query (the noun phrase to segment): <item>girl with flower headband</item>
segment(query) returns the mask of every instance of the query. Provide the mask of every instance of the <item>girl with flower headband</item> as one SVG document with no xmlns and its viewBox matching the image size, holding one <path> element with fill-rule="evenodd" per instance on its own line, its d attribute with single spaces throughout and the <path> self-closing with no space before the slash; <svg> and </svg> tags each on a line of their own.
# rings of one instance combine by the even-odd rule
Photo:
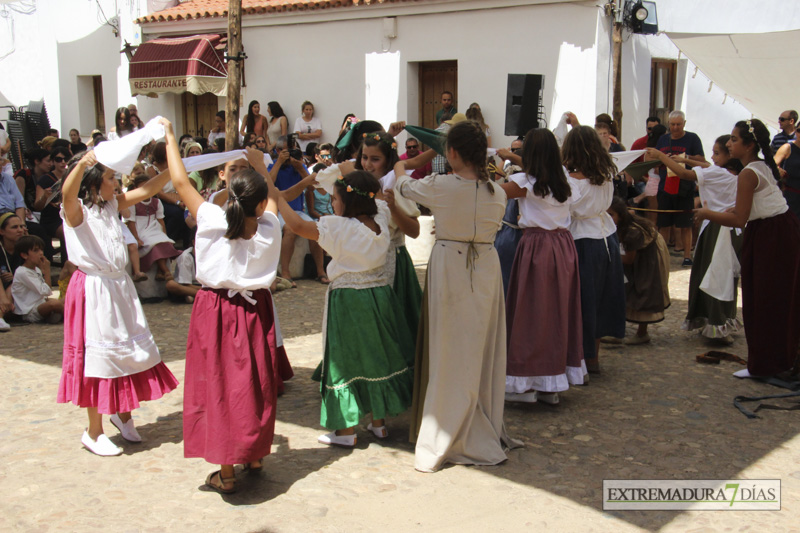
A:
<svg viewBox="0 0 800 533">
<path fill-rule="evenodd" d="M 411 405 L 413 373 L 406 356 L 413 351 L 413 341 L 398 300 L 392 287 L 394 261 L 390 259 L 389 209 L 385 202 L 376 199 L 380 191 L 380 183 L 365 170 L 350 172 L 337 180 L 328 190 L 332 195 L 334 215 L 326 216 L 315 222 L 303 220 L 283 199 L 279 200 L 280 211 L 289 227 L 299 236 L 316 241 L 333 257 L 326 270 L 330 279 L 323 322 L 324 356 L 313 378 L 321 382 L 321 425 L 332 431 L 318 438 L 321 443 L 353 448 L 358 440 L 354 430 L 363 416 L 372 413 L 372 421 L 366 428 L 380 439 L 389 436 L 384 417 L 398 415 Z"/>
<path fill-rule="evenodd" d="M 742 299 L 743 319 L 748 349 L 748 368 L 735 373 L 736 377 L 769 377 L 791 370 L 797 361 L 797 350 L 800 343 L 800 294 L 796 289 L 800 284 L 800 221 L 790 210 L 779 186 L 780 174 L 773 158 L 768 130 L 760 120 L 754 119 L 736 123 L 727 145 L 731 157 L 738 159 L 745 168 L 738 174 L 736 200 L 733 208 L 722 212 L 710 210 L 707 205 L 695 211 L 696 221 L 710 220 L 723 226 L 744 228 L 741 256 Z"/>
<path fill-rule="evenodd" d="M 385 197 L 392 216 L 390 223 L 391 246 L 395 252 L 395 272 L 393 287 L 402 305 L 404 317 L 415 339 L 418 327 L 422 298 L 422 292 L 413 263 L 405 245 L 405 236 L 417 238 L 421 229 L 417 218 L 421 215 L 416 203 L 401 196 L 395 197 L 392 191 L 386 191 Z M 381 182 L 382 189 L 396 181 L 394 167 L 400 159 L 397 150 L 397 144 L 393 138 L 385 133 L 372 133 L 366 135 L 354 164 L 356 169 L 365 170 Z M 431 159 L 435 153 L 432 149 L 428 153 Z M 413 352 L 409 357 L 409 361 L 413 362 Z"/>
<path fill-rule="evenodd" d="M 280 252 L 281 233 L 276 200 L 280 195 L 268 178 L 262 152 L 251 147 L 247 151 L 247 164 L 231 176 L 225 193 L 227 210 L 205 200 L 187 176 L 171 125 L 166 121 L 167 157 L 175 188 L 197 224 L 195 243 L 196 277 L 203 287 L 195 296 L 187 341 L 183 421 L 184 457 L 200 457 L 221 467 L 206 477 L 205 487 L 226 495 L 236 490 L 234 464 L 244 464 L 246 469 L 262 470 L 262 458 L 270 453 L 274 432 L 277 396 L 280 385 L 276 323 L 271 293 L 268 288 L 275 279 Z"/>
</svg>

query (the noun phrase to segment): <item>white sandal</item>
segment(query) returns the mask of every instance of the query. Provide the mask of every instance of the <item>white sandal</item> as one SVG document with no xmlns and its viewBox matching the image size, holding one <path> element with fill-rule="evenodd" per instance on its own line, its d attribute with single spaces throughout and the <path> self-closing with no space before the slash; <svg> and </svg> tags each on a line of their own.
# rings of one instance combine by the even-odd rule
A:
<svg viewBox="0 0 800 533">
<path fill-rule="evenodd" d="M 355 447 L 357 440 L 355 433 L 350 435 L 336 435 L 335 431 L 318 437 L 318 442 L 324 444 L 349 448 Z"/>
<path fill-rule="evenodd" d="M 373 433 L 375 437 L 379 439 L 383 439 L 388 437 L 388 430 L 385 425 L 376 427 L 370 422 L 366 428 Z"/>
</svg>

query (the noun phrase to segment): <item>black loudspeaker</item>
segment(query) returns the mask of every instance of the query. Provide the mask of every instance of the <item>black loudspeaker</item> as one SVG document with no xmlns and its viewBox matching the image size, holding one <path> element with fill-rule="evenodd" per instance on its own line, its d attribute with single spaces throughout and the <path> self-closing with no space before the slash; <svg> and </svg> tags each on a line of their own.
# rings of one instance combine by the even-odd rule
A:
<svg viewBox="0 0 800 533">
<path fill-rule="evenodd" d="M 539 127 L 542 108 L 542 99 L 544 84 L 544 75 L 532 74 L 508 74 L 506 114 L 505 123 L 505 136 L 522 136 L 531 129 Z"/>
</svg>

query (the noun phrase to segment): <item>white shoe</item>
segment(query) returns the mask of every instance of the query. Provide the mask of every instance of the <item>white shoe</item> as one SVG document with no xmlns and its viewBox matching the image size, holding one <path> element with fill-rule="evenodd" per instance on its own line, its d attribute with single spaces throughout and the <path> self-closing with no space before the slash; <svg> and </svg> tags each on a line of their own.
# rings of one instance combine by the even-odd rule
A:
<svg viewBox="0 0 800 533">
<path fill-rule="evenodd" d="M 370 422 L 366 428 L 373 433 L 378 439 L 383 439 L 388 437 L 388 430 L 385 425 L 376 427 Z"/>
<path fill-rule="evenodd" d="M 538 394 L 535 390 L 530 392 L 522 393 L 513 393 L 505 392 L 505 401 L 511 402 L 528 403 L 537 403 Z"/>
<path fill-rule="evenodd" d="M 123 451 L 122 449 L 111 442 L 105 434 L 99 435 L 96 441 L 91 439 L 87 431 L 85 431 L 81 440 L 82 444 L 90 451 L 95 454 L 101 456 L 119 456 Z"/>
<path fill-rule="evenodd" d="M 733 373 L 733 376 L 742 379 L 750 378 L 752 377 L 747 368 L 743 369 Z"/>
<path fill-rule="evenodd" d="M 335 431 L 318 437 L 318 442 L 329 445 L 351 448 L 356 445 L 357 439 L 355 434 L 349 435 L 336 435 Z"/>
<path fill-rule="evenodd" d="M 138 443 L 143 441 L 135 428 L 132 418 L 128 420 L 128 422 L 123 423 L 117 413 L 110 417 L 111 423 L 116 426 L 121 433 L 122 437 L 126 440 L 133 443 Z"/>
<path fill-rule="evenodd" d="M 558 393 L 538 393 L 538 398 L 537 398 L 539 402 L 551 405 L 558 405 L 560 401 L 559 398 Z"/>
<path fill-rule="evenodd" d="M 10 330 L 11 326 L 2 318 L 0 318 L 0 331 L 2 332 L 6 332 Z"/>
</svg>

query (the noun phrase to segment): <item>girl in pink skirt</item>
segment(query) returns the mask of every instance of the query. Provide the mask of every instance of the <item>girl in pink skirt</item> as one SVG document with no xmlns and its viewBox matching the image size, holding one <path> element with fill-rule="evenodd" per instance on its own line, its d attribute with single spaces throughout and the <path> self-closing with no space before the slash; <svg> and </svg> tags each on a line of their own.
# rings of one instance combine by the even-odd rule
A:
<svg viewBox="0 0 800 533">
<path fill-rule="evenodd" d="M 130 413 L 143 401 L 157 399 L 177 386 L 177 381 L 161 360 L 158 349 L 151 334 L 132 280 L 125 271 L 128 256 L 117 213 L 157 193 L 170 178 L 166 171 L 135 191 L 115 195 L 116 181 L 113 170 L 98 164 L 92 151 L 73 159 L 62 188 L 63 202 L 61 210 L 66 244 L 71 260 L 78 268 L 71 278 L 65 301 L 65 321 L 62 372 L 57 399 L 59 403 L 71 403 L 88 409 L 89 425 L 82 437 L 82 444 L 94 453 L 103 456 L 119 455 L 122 451 L 103 434 L 102 414 L 111 414 L 111 421 L 121 432 L 124 440 L 140 443 L 141 439 L 134 426 Z"/>
<path fill-rule="evenodd" d="M 506 301 L 506 312 L 508 336 L 506 399 L 510 401 L 559 403 L 558 393 L 567 390 L 570 385 L 583 385 L 586 372 L 582 342 L 582 321 L 578 259 L 574 240 L 568 229 L 571 223 L 570 206 L 576 199 L 567 180 L 567 173 L 561 162 L 561 154 L 553 133 L 545 129 L 533 129 L 525 135 L 522 159 L 524 172 L 512 175 L 509 182 L 501 185 L 509 198 L 519 198 L 520 214 L 519 225 L 523 230 L 513 264 Z"/>
<path fill-rule="evenodd" d="M 174 186 L 197 223 L 195 242 L 196 278 L 203 286 L 197 294 L 193 305 L 187 344 L 183 424 L 185 457 L 201 457 L 221 467 L 206 477 L 206 488 L 225 494 L 236 491 L 234 465 L 243 464 L 250 470 L 262 470 L 262 458 L 270 453 L 274 434 L 277 394 L 280 383 L 274 309 L 269 288 L 275 279 L 280 252 L 281 234 L 276 199 L 280 194 L 266 175 L 262 152 L 249 148 L 247 156 L 252 168 L 244 168 L 231 176 L 227 191 L 227 210 L 205 201 L 189 179 L 184 168 L 171 124 L 165 121 L 167 143 L 167 156 Z"/>
</svg>

